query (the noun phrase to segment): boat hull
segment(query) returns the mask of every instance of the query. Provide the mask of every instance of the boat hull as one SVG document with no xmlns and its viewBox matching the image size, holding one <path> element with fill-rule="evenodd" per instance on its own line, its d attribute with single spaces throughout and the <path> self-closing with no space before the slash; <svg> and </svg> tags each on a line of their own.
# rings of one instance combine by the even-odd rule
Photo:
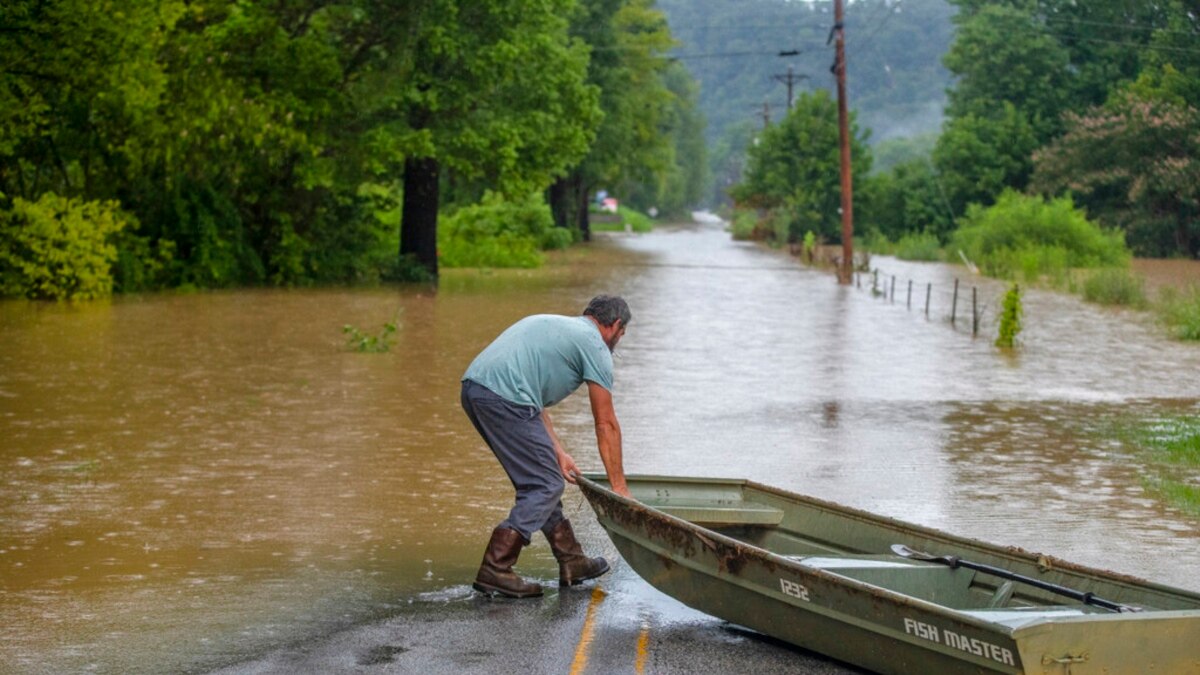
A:
<svg viewBox="0 0 1200 675">
<path fill-rule="evenodd" d="M 641 503 L 619 497 L 587 478 L 580 483 L 599 520 L 627 563 L 651 585 L 695 609 L 825 655 L 882 673 L 1180 673 L 1200 673 L 1200 596 L 1147 583 L 1146 597 L 1179 609 L 1135 614 L 1117 614 L 1069 604 L 1027 607 L 989 607 L 988 593 L 1007 602 L 1012 585 L 979 586 L 979 575 L 969 570 L 907 561 L 888 555 L 882 541 L 911 542 L 941 550 L 952 543 L 969 555 L 990 555 L 989 563 L 1014 552 L 740 481 L 632 477 L 629 484 Z M 747 527 L 788 530 L 789 511 L 804 508 L 806 519 L 850 518 L 829 528 L 861 527 L 865 543 L 853 548 L 827 535 L 813 543 L 813 555 L 786 556 L 723 533 Z M 1075 565 L 1070 574 L 1093 573 Z M 1136 589 L 1135 581 L 1122 578 L 1117 581 Z"/>
</svg>

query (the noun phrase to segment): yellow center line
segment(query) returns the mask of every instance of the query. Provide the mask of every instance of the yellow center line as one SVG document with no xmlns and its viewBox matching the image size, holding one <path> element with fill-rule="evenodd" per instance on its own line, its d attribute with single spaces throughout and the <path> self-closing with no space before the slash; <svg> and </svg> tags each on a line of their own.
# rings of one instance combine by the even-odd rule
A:
<svg viewBox="0 0 1200 675">
<path fill-rule="evenodd" d="M 587 667 L 588 653 L 592 639 L 593 626 L 596 609 L 605 596 L 604 590 L 596 586 L 592 592 L 590 601 L 570 672 L 571 675 L 581 675 Z"/>
<path fill-rule="evenodd" d="M 644 675 L 646 660 L 648 655 L 649 635 L 649 621 L 643 621 L 637 643 L 637 652 L 635 664 L 635 671 L 636 675 Z"/>
</svg>

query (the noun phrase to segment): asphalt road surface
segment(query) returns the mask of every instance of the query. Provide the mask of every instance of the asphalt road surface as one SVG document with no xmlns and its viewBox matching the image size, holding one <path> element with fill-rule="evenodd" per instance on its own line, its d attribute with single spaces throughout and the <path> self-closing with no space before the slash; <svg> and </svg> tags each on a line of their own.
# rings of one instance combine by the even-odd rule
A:
<svg viewBox="0 0 1200 675">
<path fill-rule="evenodd" d="M 693 610 L 654 590 L 621 560 L 593 519 L 576 523 L 586 550 L 606 555 L 614 569 L 596 581 L 560 591 L 552 579 L 543 598 L 520 600 L 489 598 L 475 593 L 467 583 L 413 596 L 397 605 L 395 613 L 379 620 L 283 648 L 215 672 L 225 675 L 249 675 L 295 673 L 365 673 L 562 674 L 633 673 L 637 674 L 772 673 L 836 674 L 865 672 Z"/>
</svg>

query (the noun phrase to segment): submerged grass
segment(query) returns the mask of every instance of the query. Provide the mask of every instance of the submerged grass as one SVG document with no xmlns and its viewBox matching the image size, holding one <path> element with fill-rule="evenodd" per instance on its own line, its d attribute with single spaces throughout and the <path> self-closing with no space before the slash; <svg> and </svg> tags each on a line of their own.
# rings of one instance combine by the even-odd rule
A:
<svg viewBox="0 0 1200 675">
<path fill-rule="evenodd" d="M 1157 305 L 1158 315 L 1176 339 L 1191 341 L 1200 341 L 1200 286 L 1193 285 L 1182 291 L 1177 291 L 1173 289 L 1165 289 Z"/>
<path fill-rule="evenodd" d="M 1081 289 L 1082 297 L 1086 301 L 1103 305 L 1118 306 L 1126 306 L 1142 310 L 1148 305 L 1145 293 L 1143 280 L 1125 268 L 1105 268 L 1093 272 L 1083 281 Z"/>
<path fill-rule="evenodd" d="M 1200 417 L 1178 415 L 1142 420 L 1118 422 L 1113 433 L 1127 445 L 1134 448 L 1147 465 L 1147 474 L 1142 477 L 1148 490 L 1158 495 L 1166 501 L 1195 515 L 1200 515 Z"/>
</svg>

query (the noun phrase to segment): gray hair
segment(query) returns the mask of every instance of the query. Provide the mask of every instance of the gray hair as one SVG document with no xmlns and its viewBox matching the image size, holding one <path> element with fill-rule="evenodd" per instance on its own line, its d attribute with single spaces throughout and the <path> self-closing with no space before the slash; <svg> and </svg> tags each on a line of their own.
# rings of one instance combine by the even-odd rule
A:
<svg viewBox="0 0 1200 675">
<path fill-rule="evenodd" d="M 618 296 L 598 295 L 591 300 L 583 312 L 583 316 L 591 316 L 602 326 L 611 326 L 618 318 L 622 323 L 622 327 L 627 326 L 631 318 L 631 313 L 628 305 L 624 299 Z"/>
</svg>

